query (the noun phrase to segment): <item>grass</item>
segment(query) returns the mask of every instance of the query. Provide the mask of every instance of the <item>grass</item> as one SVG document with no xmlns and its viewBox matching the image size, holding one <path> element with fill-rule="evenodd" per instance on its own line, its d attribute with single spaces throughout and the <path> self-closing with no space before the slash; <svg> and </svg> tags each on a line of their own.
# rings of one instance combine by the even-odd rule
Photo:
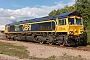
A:
<svg viewBox="0 0 90 60">
<path fill-rule="evenodd" d="M 55 59 L 56 60 L 88 60 L 84 58 L 83 58 L 79 55 L 75 57 L 74 56 L 70 56 L 66 55 L 67 56 L 61 56 Z"/>
<path fill-rule="evenodd" d="M 36 60 L 88 60 L 86 59 L 81 57 L 81 55 L 75 56 L 77 57 L 72 56 L 68 56 L 68 55 L 61 56 L 57 58 L 53 55 L 53 56 L 48 57 L 50 58 L 44 59 L 33 59 Z"/>
<path fill-rule="evenodd" d="M 29 58 L 29 51 L 25 50 L 28 48 L 23 46 L 18 46 L 13 44 L 2 42 L 0 42 L 0 54 L 5 54 L 11 56 L 16 56 L 20 58 Z"/>
</svg>

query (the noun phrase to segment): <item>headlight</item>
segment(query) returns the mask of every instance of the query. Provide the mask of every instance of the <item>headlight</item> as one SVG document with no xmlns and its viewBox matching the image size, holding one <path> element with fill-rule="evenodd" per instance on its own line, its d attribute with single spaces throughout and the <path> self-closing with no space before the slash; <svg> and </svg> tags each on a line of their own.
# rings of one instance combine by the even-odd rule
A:
<svg viewBox="0 0 90 60">
<path fill-rule="evenodd" d="M 81 31 L 82 34 L 85 32 Z"/>
<path fill-rule="evenodd" d="M 73 31 L 70 31 L 70 34 L 73 34 Z"/>
</svg>

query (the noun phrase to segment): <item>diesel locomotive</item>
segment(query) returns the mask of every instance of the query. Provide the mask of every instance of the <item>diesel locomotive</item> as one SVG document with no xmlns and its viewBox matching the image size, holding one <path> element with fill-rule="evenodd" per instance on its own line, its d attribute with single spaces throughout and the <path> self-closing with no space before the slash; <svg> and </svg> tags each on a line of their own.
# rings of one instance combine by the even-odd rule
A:
<svg viewBox="0 0 90 60">
<path fill-rule="evenodd" d="M 25 20 L 14 23 L 12 23 L 5 25 L 5 31 L 6 37 L 7 39 L 18 40 L 27 40 L 37 42 L 41 43 L 39 44 L 46 43 L 52 44 L 65 45 L 69 45 L 67 46 L 74 45 L 81 45 L 85 43 L 83 43 L 86 39 L 86 35 L 84 33 L 84 28 L 82 16 L 78 13 L 76 12 L 66 12 L 68 13 L 63 13 L 58 15 L 52 16 L 47 16 L 39 18 L 32 19 L 28 20 Z"/>
</svg>

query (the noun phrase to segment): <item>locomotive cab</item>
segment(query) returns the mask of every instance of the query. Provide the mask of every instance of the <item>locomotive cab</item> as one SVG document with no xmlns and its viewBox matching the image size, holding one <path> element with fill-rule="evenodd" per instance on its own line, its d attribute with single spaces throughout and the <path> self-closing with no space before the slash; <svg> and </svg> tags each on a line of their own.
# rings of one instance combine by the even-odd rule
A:
<svg viewBox="0 0 90 60">
<path fill-rule="evenodd" d="M 69 28 L 68 35 L 77 35 L 78 36 L 84 32 L 83 26 L 83 22 L 81 17 L 73 16 L 74 17 L 69 17 L 68 20 L 68 25 L 69 27 L 68 30 Z"/>
<path fill-rule="evenodd" d="M 84 27 L 83 29 L 84 25 L 83 27 L 83 21 L 82 16 L 77 13 L 73 12 L 75 13 L 70 14 L 69 16 L 69 13 L 67 17 L 61 17 L 63 18 L 58 17 L 56 21 L 57 22 L 56 26 L 56 30 L 55 30 L 58 34 L 60 38 L 65 39 L 63 40 L 68 41 L 66 43 L 72 45 L 76 44 L 74 45 L 78 44 L 82 44 L 82 45 L 87 42 L 83 41 L 86 39 L 86 35 L 84 33 Z M 63 37 L 60 37 L 61 36 Z M 70 43 L 71 41 L 71 44 Z M 74 43 L 73 44 L 73 42 L 74 42 Z M 82 43 L 83 42 L 85 43 Z"/>
<path fill-rule="evenodd" d="M 58 17 L 57 21 L 56 30 L 57 32 L 61 32 L 63 34 L 74 35 L 78 35 L 78 36 L 84 32 L 83 25 L 83 21 L 81 17 L 77 16 L 70 16 L 67 18 L 63 18 L 59 19 Z"/>
<path fill-rule="evenodd" d="M 8 33 L 8 26 L 5 26 L 5 30 L 4 33 Z"/>
<path fill-rule="evenodd" d="M 68 19 L 68 27 L 69 25 L 68 30 L 69 39 L 73 40 L 77 43 L 76 44 L 82 45 L 86 45 L 87 43 L 86 39 L 87 39 L 86 35 L 87 36 L 85 32 L 84 34 L 84 29 L 83 22 L 82 18 L 79 16 L 70 16 Z"/>
</svg>

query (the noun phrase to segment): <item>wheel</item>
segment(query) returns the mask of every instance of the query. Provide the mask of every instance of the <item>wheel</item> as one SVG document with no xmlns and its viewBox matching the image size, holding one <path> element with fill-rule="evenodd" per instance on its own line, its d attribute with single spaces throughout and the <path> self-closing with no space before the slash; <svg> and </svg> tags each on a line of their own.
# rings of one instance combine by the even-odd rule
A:
<svg viewBox="0 0 90 60">
<path fill-rule="evenodd" d="M 15 41 L 18 41 L 18 36 L 16 36 L 15 39 Z"/>
<path fill-rule="evenodd" d="M 49 45 L 52 45 L 52 42 L 49 42 Z"/>
<path fill-rule="evenodd" d="M 41 44 L 43 44 L 43 41 L 38 42 Z"/>
<path fill-rule="evenodd" d="M 47 35 L 47 33 L 43 33 L 43 37 L 46 37 Z"/>
<path fill-rule="evenodd" d="M 59 46 L 63 46 L 63 40 L 58 40 L 58 44 Z"/>
<path fill-rule="evenodd" d="M 40 44 L 43 44 L 43 42 L 40 38 L 36 39 L 38 40 Z"/>
</svg>

